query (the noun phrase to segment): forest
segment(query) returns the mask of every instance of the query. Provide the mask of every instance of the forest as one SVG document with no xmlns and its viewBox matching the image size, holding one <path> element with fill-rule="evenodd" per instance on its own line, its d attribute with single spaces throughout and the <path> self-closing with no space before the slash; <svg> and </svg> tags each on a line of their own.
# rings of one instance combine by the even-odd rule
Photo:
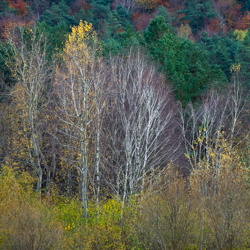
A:
<svg viewBox="0 0 250 250">
<path fill-rule="evenodd" d="M 0 249 L 34 250 L 57 249 L 184 249 L 250 249 L 250 140 L 249 136 L 250 106 L 250 0 L 28 0 L 0 0 L 0 235 Z"/>
</svg>

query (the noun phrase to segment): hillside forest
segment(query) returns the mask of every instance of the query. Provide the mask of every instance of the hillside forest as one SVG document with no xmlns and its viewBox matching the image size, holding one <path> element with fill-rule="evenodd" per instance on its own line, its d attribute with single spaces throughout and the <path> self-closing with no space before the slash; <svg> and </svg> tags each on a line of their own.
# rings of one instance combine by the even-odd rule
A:
<svg viewBox="0 0 250 250">
<path fill-rule="evenodd" d="M 0 249 L 36 250 L 55 249 L 147 249 L 248 249 L 250 245 L 250 141 L 249 135 L 250 107 L 250 0 L 244 0 L 19 0 L 0 0 L 0 243 Z"/>
</svg>

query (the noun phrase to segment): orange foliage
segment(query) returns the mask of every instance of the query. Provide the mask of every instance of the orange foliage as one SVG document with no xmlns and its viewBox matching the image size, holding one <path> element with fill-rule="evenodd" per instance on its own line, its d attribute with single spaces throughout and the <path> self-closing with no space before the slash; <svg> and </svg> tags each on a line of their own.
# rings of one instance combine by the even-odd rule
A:
<svg viewBox="0 0 250 250">
<path fill-rule="evenodd" d="M 177 22 L 180 22 L 180 19 L 186 15 L 183 13 L 182 13 L 178 15 L 177 18 Z M 186 19 L 182 20 L 181 19 L 181 24 L 186 25 L 187 23 L 188 25 L 190 21 Z"/>
<path fill-rule="evenodd" d="M 139 12 L 135 12 L 131 15 L 131 19 L 133 22 L 137 21 L 140 15 L 140 13 Z"/>
<path fill-rule="evenodd" d="M 241 5 L 239 4 L 234 0 L 219 0 L 215 2 L 214 1 L 213 6 L 214 8 L 219 14 L 224 23 L 226 23 L 228 29 L 233 28 L 234 28 L 235 23 L 236 23 L 241 15 Z"/>
<path fill-rule="evenodd" d="M 242 18 L 236 22 L 234 28 L 240 30 L 245 30 L 249 28 L 250 28 L 250 13 L 249 11 L 243 16 L 242 17 Z"/>
<path fill-rule="evenodd" d="M 25 26 L 27 28 L 35 24 L 35 21 L 33 20 L 24 20 L 22 17 L 18 16 L 9 16 L 7 17 L 3 17 L 0 21 L 0 39 L 4 40 L 8 38 L 10 34 L 12 34 L 14 29 L 18 27 L 19 28 L 21 28 L 23 26 Z"/>
<path fill-rule="evenodd" d="M 19 15 L 24 16 L 27 14 L 26 5 L 26 3 L 22 0 L 16 0 L 16 3 L 14 4 L 14 8 L 18 10 Z"/>
<path fill-rule="evenodd" d="M 124 31 L 122 27 L 119 27 L 119 31 L 120 33 L 124 33 Z"/>
<path fill-rule="evenodd" d="M 14 8 L 14 6 L 15 0 L 4 0 L 10 8 Z"/>
<path fill-rule="evenodd" d="M 14 29 L 17 27 L 21 27 L 24 26 L 27 28 L 33 25 L 36 22 L 33 20 L 24 20 L 22 17 L 18 16 L 10 16 L 6 17 L 2 17 L 2 18 L 0 21 L 0 39 L 4 40 L 8 38 L 10 34 L 12 34 Z"/>
<path fill-rule="evenodd" d="M 170 7 L 170 0 L 156 0 L 158 6 L 162 6 L 168 8 Z"/>
<path fill-rule="evenodd" d="M 136 0 L 136 4 L 141 8 L 145 10 L 147 10 L 152 11 L 156 9 L 160 6 L 166 7 L 169 8 L 170 6 L 170 0 Z"/>
<path fill-rule="evenodd" d="M 209 34 L 207 35 L 212 36 L 213 33 L 221 34 L 221 33 L 223 30 L 223 25 L 221 21 L 222 20 L 215 19 L 214 19 L 207 21 L 205 24 L 205 31 Z"/>
<path fill-rule="evenodd" d="M 22 0 L 5 0 L 5 1 L 10 8 L 18 10 L 18 14 L 21 16 L 25 16 L 27 13 L 26 5 L 28 5 Z"/>
<path fill-rule="evenodd" d="M 144 10 L 150 11 L 154 10 L 158 7 L 158 3 L 157 0 L 136 0 L 137 7 L 138 5 L 139 7 L 140 8 Z"/>
<path fill-rule="evenodd" d="M 150 21 L 152 17 L 153 16 L 148 13 L 141 13 L 143 14 L 139 15 L 135 25 L 136 30 L 145 30 L 149 24 Z"/>
<path fill-rule="evenodd" d="M 79 12 L 82 8 L 87 12 L 90 8 L 91 10 L 91 5 L 84 0 L 76 0 L 72 6 L 71 10 L 72 12 L 72 14 L 76 12 Z"/>
</svg>

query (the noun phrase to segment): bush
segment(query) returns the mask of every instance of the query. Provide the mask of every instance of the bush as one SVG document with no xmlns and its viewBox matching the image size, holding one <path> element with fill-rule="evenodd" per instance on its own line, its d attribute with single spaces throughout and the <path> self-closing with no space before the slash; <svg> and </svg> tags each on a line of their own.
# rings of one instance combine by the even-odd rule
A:
<svg viewBox="0 0 250 250">
<path fill-rule="evenodd" d="M 56 219 L 56 210 L 52 208 L 49 208 L 38 199 L 32 189 L 34 183 L 34 179 L 26 173 L 18 173 L 10 168 L 4 167 L 1 172 L 0 179 L 1 188 L 0 197 L 1 202 L 0 205 L 0 249 L 20 249 L 18 250 L 27 249 L 36 250 L 49 249 L 58 249 L 61 243 L 63 234 L 62 226 Z"/>
</svg>

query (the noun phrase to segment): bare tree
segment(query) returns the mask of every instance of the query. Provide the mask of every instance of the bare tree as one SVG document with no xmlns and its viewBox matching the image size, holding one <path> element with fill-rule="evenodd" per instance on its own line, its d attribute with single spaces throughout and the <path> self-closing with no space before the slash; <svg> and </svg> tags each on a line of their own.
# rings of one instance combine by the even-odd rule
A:
<svg viewBox="0 0 250 250">
<path fill-rule="evenodd" d="M 200 203 L 201 209 L 201 214 L 202 220 L 201 227 L 200 250 L 203 246 L 203 242 L 205 217 L 205 201 L 209 194 L 209 187 L 216 191 L 218 187 L 221 173 L 224 163 L 224 157 L 231 154 L 234 148 L 239 143 L 235 143 L 235 139 L 242 127 L 240 123 L 240 119 L 244 105 L 242 89 L 241 88 L 237 81 L 233 81 L 231 85 L 227 88 L 227 93 L 220 95 L 213 91 L 204 99 L 200 107 L 196 109 L 190 104 L 186 109 L 181 111 L 181 128 L 186 152 L 185 154 L 189 162 L 191 170 L 191 174 L 199 176 L 199 183 L 197 184 L 201 197 Z"/>
<path fill-rule="evenodd" d="M 115 0 L 113 3 L 113 5 L 118 6 L 116 5 L 121 5 L 125 8 L 127 12 L 132 12 L 137 7 L 136 4 L 136 0 Z"/>
<path fill-rule="evenodd" d="M 175 130 L 174 126 L 176 107 L 175 107 L 170 88 L 164 84 L 164 79 L 157 76 L 154 67 L 149 66 L 144 57 L 141 50 L 135 51 L 131 50 L 127 56 L 114 58 L 111 62 L 112 72 L 112 80 L 114 88 L 114 92 L 110 102 L 112 105 L 112 115 L 110 118 L 111 128 L 109 132 L 111 158 L 109 158 L 109 163 L 115 170 L 114 179 L 112 183 L 117 195 L 122 197 L 123 201 L 131 195 L 144 190 L 145 182 L 145 177 L 158 169 L 166 167 L 169 163 L 177 158 L 178 154 L 178 141 L 173 140 Z"/>
<path fill-rule="evenodd" d="M 43 175 L 43 166 L 48 174 L 50 172 L 50 168 L 42 150 L 42 139 L 45 128 L 42 126 L 44 118 L 44 111 L 48 102 L 50 88 L 49 87 L 49 81 L 51 73 L 51 68 L 46 58 L 47 46 L 47 40 L 44 34 L 40 33 L 34 28 L 30 32 L 31 37 L 28 36 L 26 28 L 21 28 L 19 36 L 17 40 L 15 34 L 9 37 L 8 41 L 12 47 L 12 54 L 7 62 L 13 74 L 17 81 L 16 90 L 19 94 L 19 98 L 18 102 L 21 102 L 23 107 L 22 116 L 24 120 L 25 131 L 31 142 L 27 146 L 29 154 L 29 161 L 36 173 L 38 178 L 37 187 L 37 192 L 41 195 L 41 190 Z"/>
<path fill-rule="evenodd" d="M 244 106 L 243 95 L 241 87 L 237 82 L 233 82 L 231 87 L 229 87 L 226 94 L 220 95 L 212 90 L 203 101 L 199 108 L 195 109 L 192 104 L 189 104 L 187 108 L 181 111 L 181 129 L 186 151 L 186 156 L 189 161 L 192 170 L 199 170 L 204 167 L 211 167 L 215 172 L 220 170 L 221 164 L 221 155 L 225 148 L 229 147 L 230 151 L 237 145 L 235 142 L 235 138 L 239 133 L 242 127 L 240 120 Z"/>
</svg>

